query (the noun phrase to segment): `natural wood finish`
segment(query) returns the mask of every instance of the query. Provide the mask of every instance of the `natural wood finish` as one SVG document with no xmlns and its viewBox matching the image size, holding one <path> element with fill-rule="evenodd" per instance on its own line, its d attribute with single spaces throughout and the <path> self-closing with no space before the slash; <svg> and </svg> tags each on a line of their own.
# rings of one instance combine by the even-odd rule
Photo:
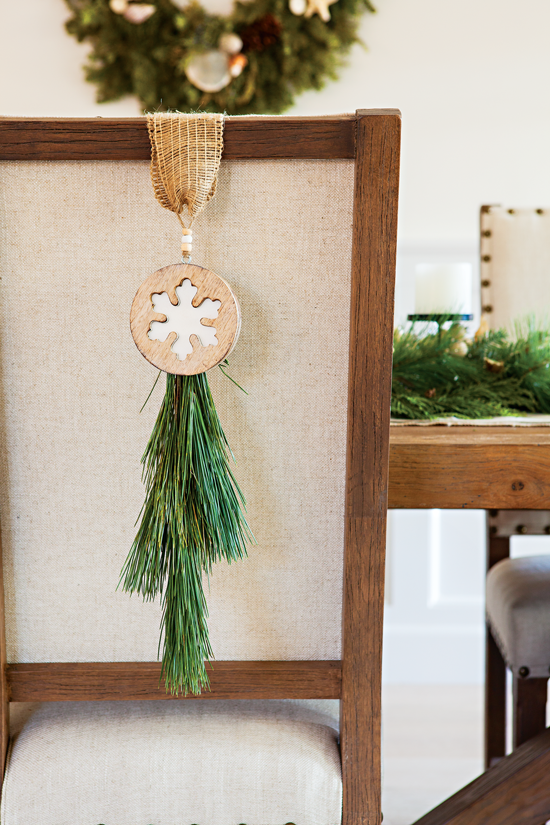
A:
<svg viewBox="0 0 550 825">
<path fill-rule="evenodd" d="M 550 728 L 543 733 L 530 740 L 464 788 L 418 820 L 414 825 L 540 825 L 550 818 Z"/>
<path fill-rule="evenodd" d="M 157 663 L 57 663 L 33 664 L 11 664 L 6 668 L 11 702 L 53 701 L 147 700 L 220 699 L 339 699 L 341 692 L 341 661 L 320 661 L 218 661 L 209 666 L 210 691 L 204 691 L 198 696 L 178 697 L 166 693 L 164 685 L 159 683 L 161 665 Z"/>
<path fill-rule="evenodd" d="M 514 749 L 536 736 L 546 729 L 546 711 L 548 679 L 544 678 L 521 678 L 514 675 L 513 680 L 513 745 Z"/>
<path fill-rule="evenodd" d="M 6 764 L 7 752 L 9 741 L 9 690 L 7 678 L 7 666 L 5 624 L 4 589 L 3 580 L 3 565 L 1 535 L 0 533 L 0 790 L 1 790 Z"/>
<path fill-rule="evenodd" d="M 504 660 L 488 626 L 486 627 L 485 692 L 484 734 L 484 748 L 485 768 L 490 767 L 506 755 L 506 666 Z M 489 534 L 487 544 L 487 571 L 500 560 L 510 557 L 510 540 L 506 537 L 497 537 Z"/>
<path fill-rule="evenodd" d="M 485 699 L 484 726 L 484 763 L 486 769 L 495 765 L 506 753 L 506 664 L 494 639 L 489 628 L 486 628 L 486 642 L 485 683 L 484 687 Z"/>
<path fill-rule="evenodd" d="M 45 119 L 27 118 L 0 118 L 0 160 L 150 160 L 150 145 L 145 118 L 114 119 L 110 118 L 49 118 Z M 224 130 L 224 159 L 314 159 L 355 158 L 355 115 L 340 116 L 313 118 L 264 117 L 260 118 L 226 118 Z"/>
<path fill-rule="evenodd" d="M 381 662 L 389 439 L 394 287 L 399 169 L 400 119 L 399 115 L 358 112 L 353 229 L 346 500 L 341 725 L 340 729 L 343 779 L 343 825 L 379 825 L 381 820 L 380 729 L 381 705 Z"/>
<path fill-rule="evenodd" d="M 136 345 L 144 357 L 157 368 L 169 373 L 181 375 L 193 375 L 207 371 L 223 361 L 232 349 L 238 337 L 241 324 L 240 308 L 237 299 L 226 281 L 212 272 L 200 266 L 187 264 L 174 264 L 165 267 L 152 274 L 138 289 L 131 307 L 130 320 L 131 331 Z M 191 303 L 197 308 L 206 299 L 222 301 L 215 320 L 205 319 L 200 323 L 206 327 L 215 327 L 218 344 L 203 346 L 195 334 L 191 336 L 193 351 L 183 361 L 171 349 L 178 336 L 173 331 L 164 342 L 149 339 L 148 334 L 152 321 L 166 322 L 166 316 L 156 311 L 153 306 L 152 295 L 166 292 L 175 307 L 179 302 L 175 289 L 187 279 L 198 289 Z"/>
<path fill-rule="evenodd" d="M 395 508 L 550 509 L 550 427 L 431 427 L 395 426 L 391 428 L 389 506 Z"/>
</svg>

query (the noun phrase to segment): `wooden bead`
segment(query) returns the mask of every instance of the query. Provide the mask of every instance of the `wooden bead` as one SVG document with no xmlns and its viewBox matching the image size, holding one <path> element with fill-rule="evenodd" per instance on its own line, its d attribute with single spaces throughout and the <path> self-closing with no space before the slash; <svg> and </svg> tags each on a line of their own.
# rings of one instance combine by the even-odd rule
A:
<svg viewBox="0 0 550 825">
<path fill-rule="evenodd" d="M 182 243 L 181 248 L 182 253 L 190 253 L 192 250 L 192 244 L 190 243 Z"/>
</svg>

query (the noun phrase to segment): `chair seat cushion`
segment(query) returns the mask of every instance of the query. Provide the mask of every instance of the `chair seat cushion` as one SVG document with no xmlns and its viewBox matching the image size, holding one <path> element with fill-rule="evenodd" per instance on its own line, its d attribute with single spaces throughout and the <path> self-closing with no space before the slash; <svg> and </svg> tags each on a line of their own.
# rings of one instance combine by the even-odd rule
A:
<svg viewBox="0 0 550 825">
<path fill-rule="evenodd" d="M 39 705 L 13 737 L 2 797 L 1 825 L 190 825 L 282 825 L 291 822 L 301 825 L 340 825 L 342 800 L 341 769 L 335 721 L 323 702 L 186 700 L 182 701 L 51 703 Z"/>
<path fill-rule="evenodd" d="M 530 677 L 549 678 L 550 670 L 550 556 L 534 556 L 515 559 L 506 559 L 497 563 L 488 573 L 486 591 L 486 609 L 489 626 L 507 664 L 516 676 L 521 668 L 528 668 Z"/>
</svg>

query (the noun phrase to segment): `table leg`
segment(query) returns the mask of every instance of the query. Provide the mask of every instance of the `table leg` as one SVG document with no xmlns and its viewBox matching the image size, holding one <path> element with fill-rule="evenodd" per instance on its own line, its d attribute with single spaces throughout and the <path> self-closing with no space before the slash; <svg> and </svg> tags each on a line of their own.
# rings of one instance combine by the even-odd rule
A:
<svg viewBox="0 0 550 825">
<path fill-rule="evenodd" d="M 514 703 L 513 724 L 513 745 L 514 749 L 546 729 L 547 678 L 526 678 L 514 677 L 513 684 L 513 699 Z"/>
<path fill-rule="evenodd" d="M 506 666 L 488 627 L 486 631 L 485 697 L 485 768 L 489 768 L 505 755 L 506 741 Z M 510 541 L 508 537 L 496 537 L 489 534 L 487 546 L 487 570 L 502 559 L 509 557 L 510 549 Z"/>
</svg>

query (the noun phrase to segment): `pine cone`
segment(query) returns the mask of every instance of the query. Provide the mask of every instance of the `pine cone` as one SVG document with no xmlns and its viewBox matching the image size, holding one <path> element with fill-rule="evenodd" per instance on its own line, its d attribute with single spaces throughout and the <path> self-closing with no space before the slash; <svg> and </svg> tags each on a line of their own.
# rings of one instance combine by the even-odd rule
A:
<svg viewBox="0 0 550 825">
<path fill-rule="evenodd" d="M 485 367 L 488 371 L 495 373 L 500 373 L 504 369 L 505 365 L 504 361 L 498 361 L 491 359 L 487 357 L 484 357 L 484 361 Z"/>
<path fill-rule="evenodd" d="M 272 14 L 268 13 L 255 21 L 244 29 L 238 33 L 243 42 L 243 51 L 262 51 L 276 43 L 279 39 L 282 28 L 281 23 Z"/>
</svg>

